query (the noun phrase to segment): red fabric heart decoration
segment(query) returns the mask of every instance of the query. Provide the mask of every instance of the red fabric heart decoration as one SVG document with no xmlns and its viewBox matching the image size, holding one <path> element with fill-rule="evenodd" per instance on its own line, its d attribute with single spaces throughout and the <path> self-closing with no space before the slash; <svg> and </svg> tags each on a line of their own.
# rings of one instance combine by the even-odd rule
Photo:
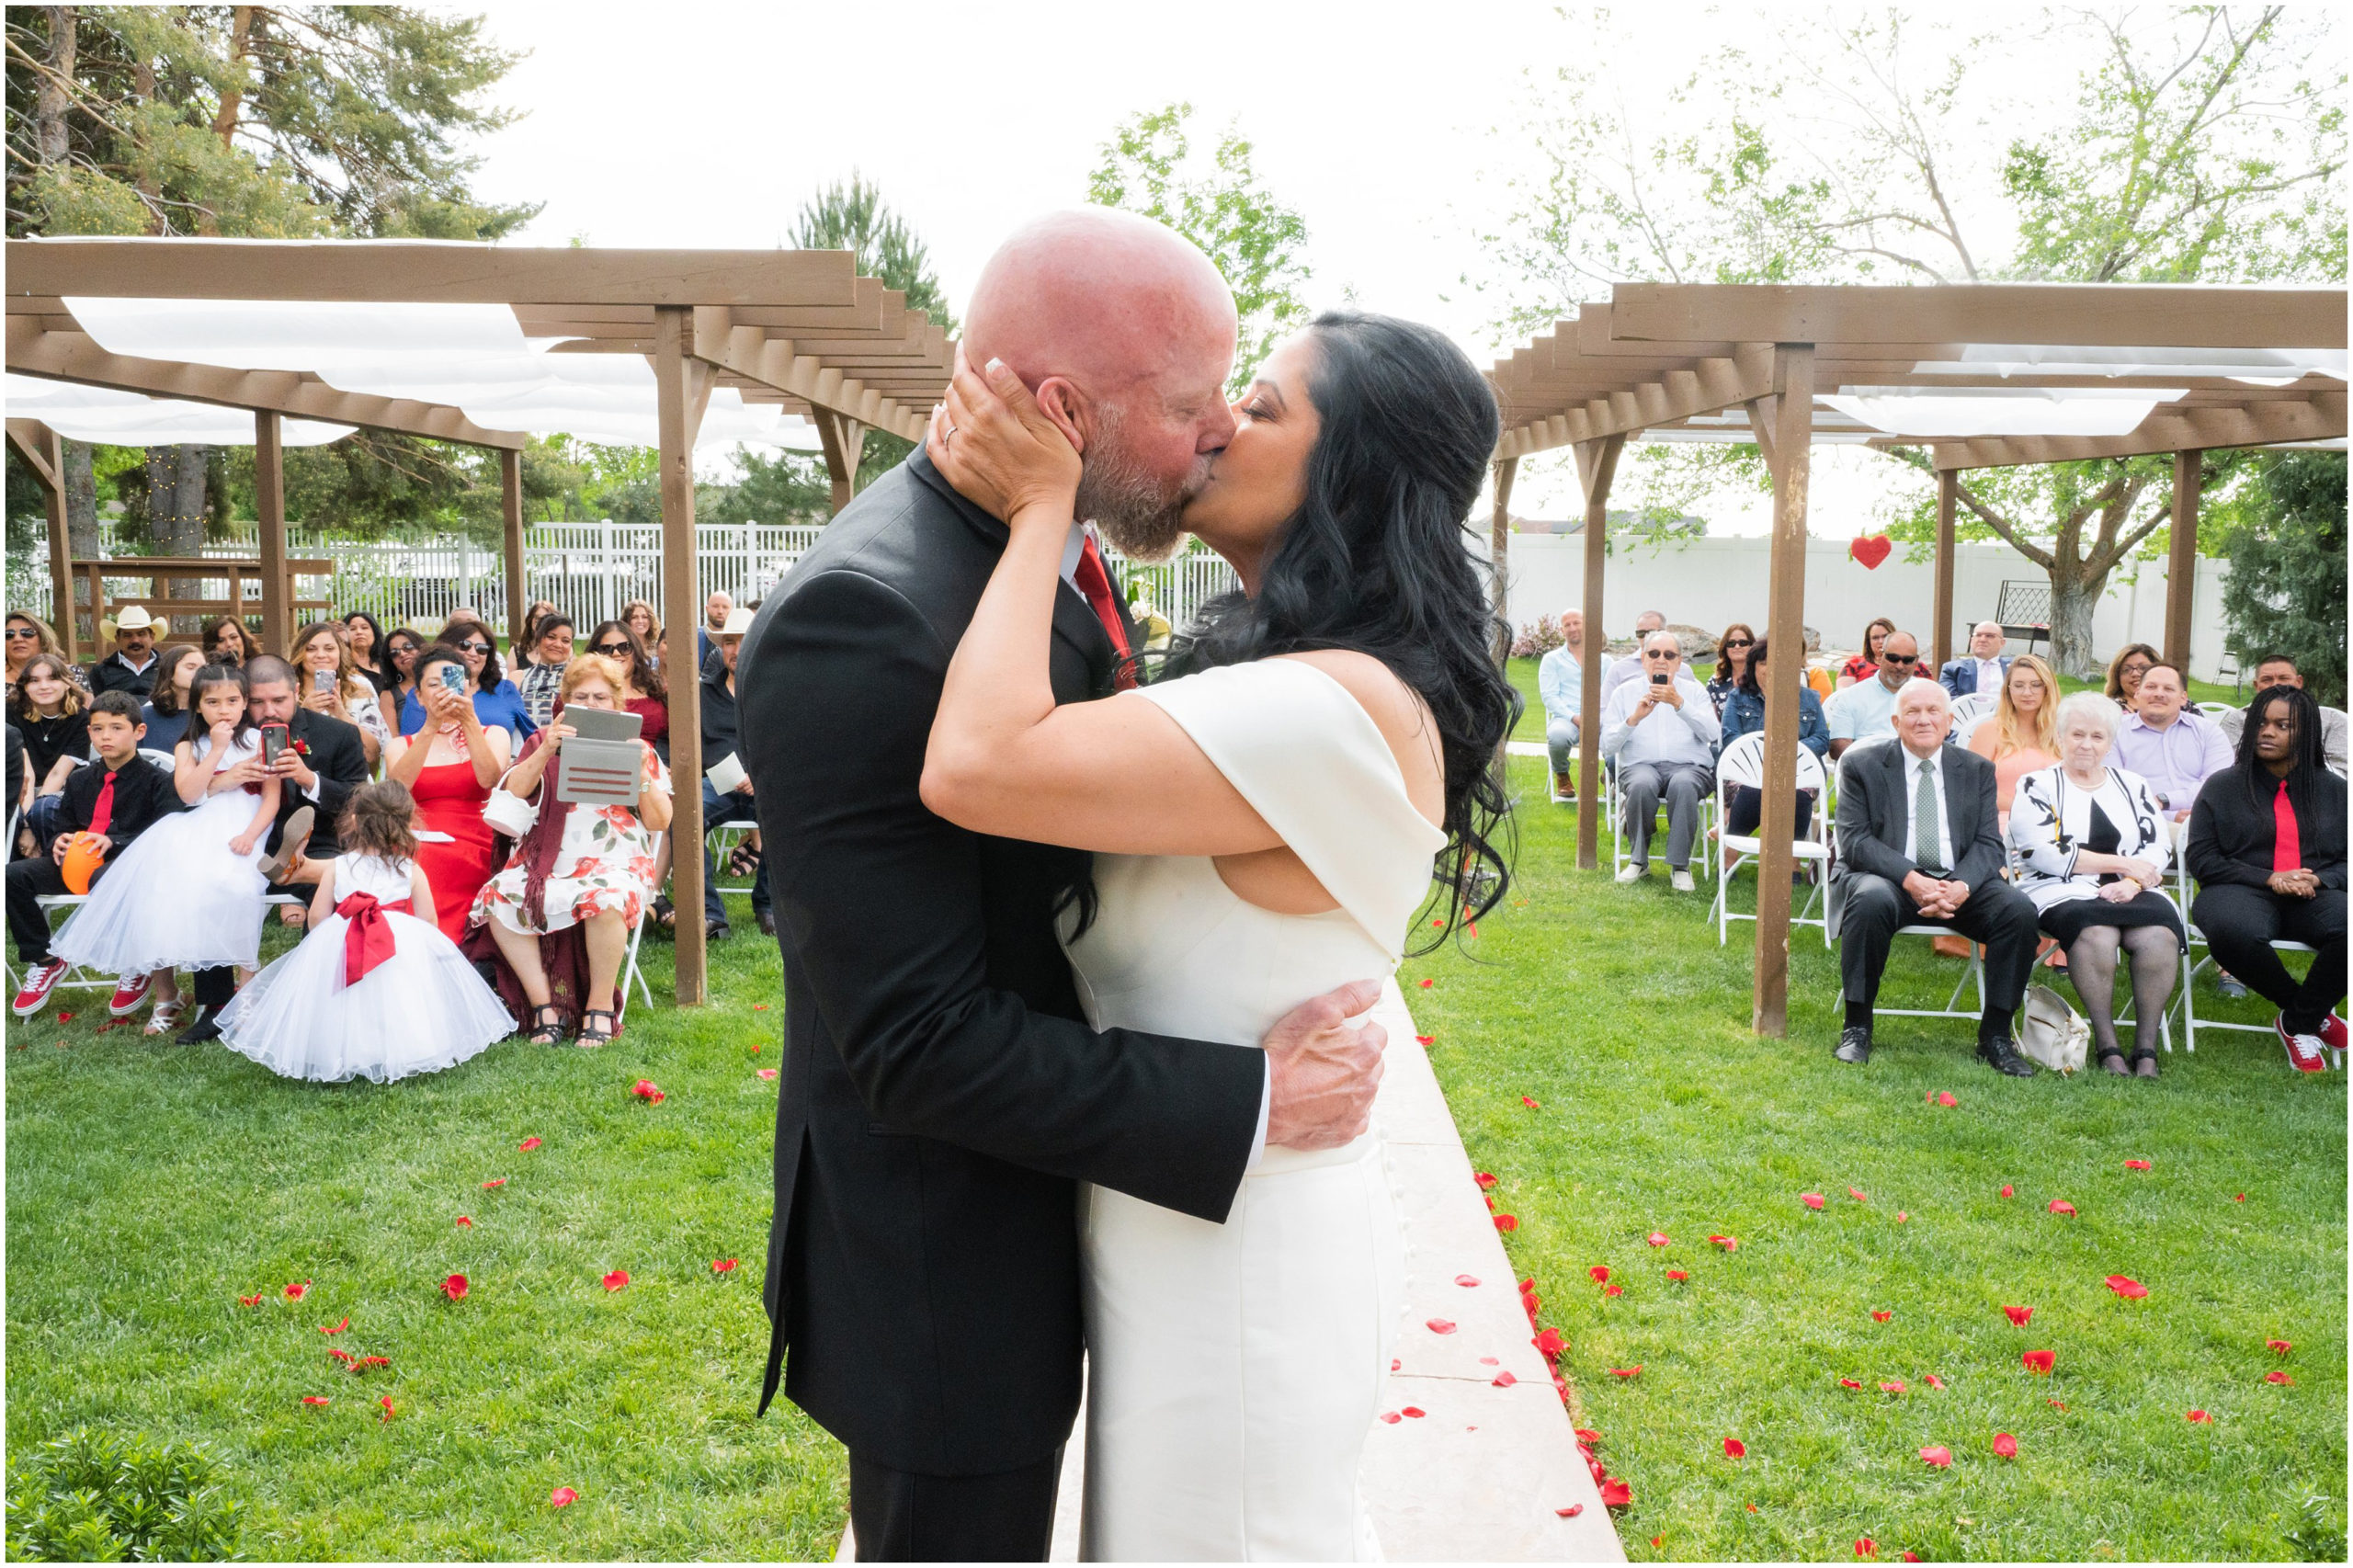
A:
<svg viewBox="0 0 2353 1568">
<path fill-rule="evenodd" d="M 1892 550 L 1891 540 L 1884 534 L 1858 537 L 1850 542 L 1849 550 L 1850 557 L 1869 569 L 1875 569 L 1887 559 Z"/>
</svg>

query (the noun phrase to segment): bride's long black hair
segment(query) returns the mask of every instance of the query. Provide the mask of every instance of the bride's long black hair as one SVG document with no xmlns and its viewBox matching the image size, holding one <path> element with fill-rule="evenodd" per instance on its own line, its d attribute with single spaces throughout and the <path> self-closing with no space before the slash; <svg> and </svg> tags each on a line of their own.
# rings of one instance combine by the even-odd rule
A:
<svg viewBox="0 0 2353 1568">
<path fill-rule="evenodd" d="M 1499 412 L 1488 385 L 1461 350 L 1434 328 L 1381 314 L 1336 310 L 1317 315 L 1309 327 L 1316 352 L 1307 388 L 1322 426 L 1307 462 L 1304 499 L 1267 557 L 1255 597 L 1234 591 L 1211 600 L 1167 660 L 1168 675 L 1307 650 L 1347 649 L 1378 658 L 1426 702 L 1441 740 L 1447 846 L 1440 858 L 1436 898 L 1448 924 L 1478 918 L 1503 899 L 1510 869 L 1502 839 L 1509 809 L 1499 760 L 1522 704 L 1492 653 L 1502 622 L 1489 605 L 1464 532 L 1500 432 Z"/>
</svg>

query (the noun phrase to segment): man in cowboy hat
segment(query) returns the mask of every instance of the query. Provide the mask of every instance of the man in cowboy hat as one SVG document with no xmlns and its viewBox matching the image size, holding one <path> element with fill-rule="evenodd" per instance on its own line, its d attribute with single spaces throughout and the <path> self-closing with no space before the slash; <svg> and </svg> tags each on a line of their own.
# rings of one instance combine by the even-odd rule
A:
<svg viewBox="0 0 2353 1568">
<path fill-rule="evenodd" d="M 100 630 L 114 644 L 113 652 L 89 667 L 88 683 L 94 695 L 112 690 L 125 691 L 143 701 L 151 696 L 157 671 L 156 640 L 168 630 L 168 623 L 151 616 L 142 606 L 125 606 L 114 619 L 102 622 Z"/>
</svg>

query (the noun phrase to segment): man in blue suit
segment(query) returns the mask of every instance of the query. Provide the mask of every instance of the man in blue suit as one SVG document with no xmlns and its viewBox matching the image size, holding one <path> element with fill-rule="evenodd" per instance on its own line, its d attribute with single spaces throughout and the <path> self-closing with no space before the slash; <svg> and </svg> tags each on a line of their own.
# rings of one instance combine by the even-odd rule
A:
<svg viewBox="0 0 2353 1568">
<path fill-rule="evenodd" d="M 1996 694 L 2000 689 L 2011 660 L 2002 651 L 2006 639 L 2002 627 L 1995 621 L 1983 621 L 1972 627 L 1968 655 L 1948 662 L 1939 672 L 1939 682 L 1953 699 L 1975 693 Z"/>
</svg>

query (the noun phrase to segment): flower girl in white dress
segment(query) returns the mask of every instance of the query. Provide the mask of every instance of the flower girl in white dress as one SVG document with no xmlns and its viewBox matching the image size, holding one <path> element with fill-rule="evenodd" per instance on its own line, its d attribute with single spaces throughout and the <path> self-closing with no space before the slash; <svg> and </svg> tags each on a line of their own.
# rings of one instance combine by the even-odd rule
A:
<svg viewBox="0 0 2353 1568">
<path fill-rule="evenodd" d="M 256 966 L 268 883 L 262 869 L 264 847 L 277 814 L 280 785 L 277 778 L 224 778 L 260 756 L 259 735 L 248 713 L 246 677 L 238 668 L 208 665 L 191 682 L 191 731 L 176 746 L 175 786 L 188 809 L 157 821 L 131 844 L 61 930 L 53 945 L 54 955 L 99 972 L 129 976 L 167 970 Z"/>
<path fill-rule="evenodd" d="M 284 1076 L 332 1083 L 362 1077 L 380 1083 L 454 1066 L 514 1031 L 514 1022 L 494 992 L 434 922 L 411 912 L 434 909 L 432 891 L 415 858 L 412 797 L 404 784 L 384 780 L 353 791 L 337 833 L 347 849 L 326 869 L 310 910 L 309 932 L 294 950 L 275 960 L 239 993 L 220 1016 L 223 1044 Z"/>
<path fill-rule="evenodd" d="M 1094 851 L 1092 876 L 1064 908 L 1061 932 L 1089 1022 L 1249 1046 L 1304 998 L 1391 974 L 1431 893 L 1447 915 L 1476 919 L 1503 896 L 1504 867 L 1489 838 L 1506 804 L 1495 761 L 1517 704 L 1488 651 L 1495 621 L 1461 540 L 1499 426 L 1494 398 L 1462 352 L 1431 329 L 1381 316 L 1335 312 L 1274 352 L 1233 410 L 1232 434 L 1201 483 L 1182 501 L 1117 494 L 1118 452 L 1085 474 L 1072 437 L 1114 434 L 1066 379 L 1049 415 L 1004 366 L 959 370 L 926 448 L 958 492 L 1008 521 L 1009 542 L 952 659 L 930 735 L 921 793 L 926 806 L 967 830 Z M 1267 1147 L 1220 1225 L 1097 1186 L 1081 1189 L 1089 1380 L 1082 1558 L 1127 1561 L 1368 1561 L 1381 1552 L 1357 1480 L 1404 1304 L 1404 1237 L 1376 1123 L 1340 1148 Z M 1245 590 L 1209 608 L 1172 676 L 1103 700 L 1055 706 L 1049 661 L 1064 631 L 1056 604 L 1085 592 L 1059 575 L 1081 507 L 1082 478 L 1094 479 L 1106 533 L 1147 542 L 1168 512 L 1233 564 Z M 1100 578 L 1095 614 L 1121 654 L 1127 630 Z"/>
</svg>

